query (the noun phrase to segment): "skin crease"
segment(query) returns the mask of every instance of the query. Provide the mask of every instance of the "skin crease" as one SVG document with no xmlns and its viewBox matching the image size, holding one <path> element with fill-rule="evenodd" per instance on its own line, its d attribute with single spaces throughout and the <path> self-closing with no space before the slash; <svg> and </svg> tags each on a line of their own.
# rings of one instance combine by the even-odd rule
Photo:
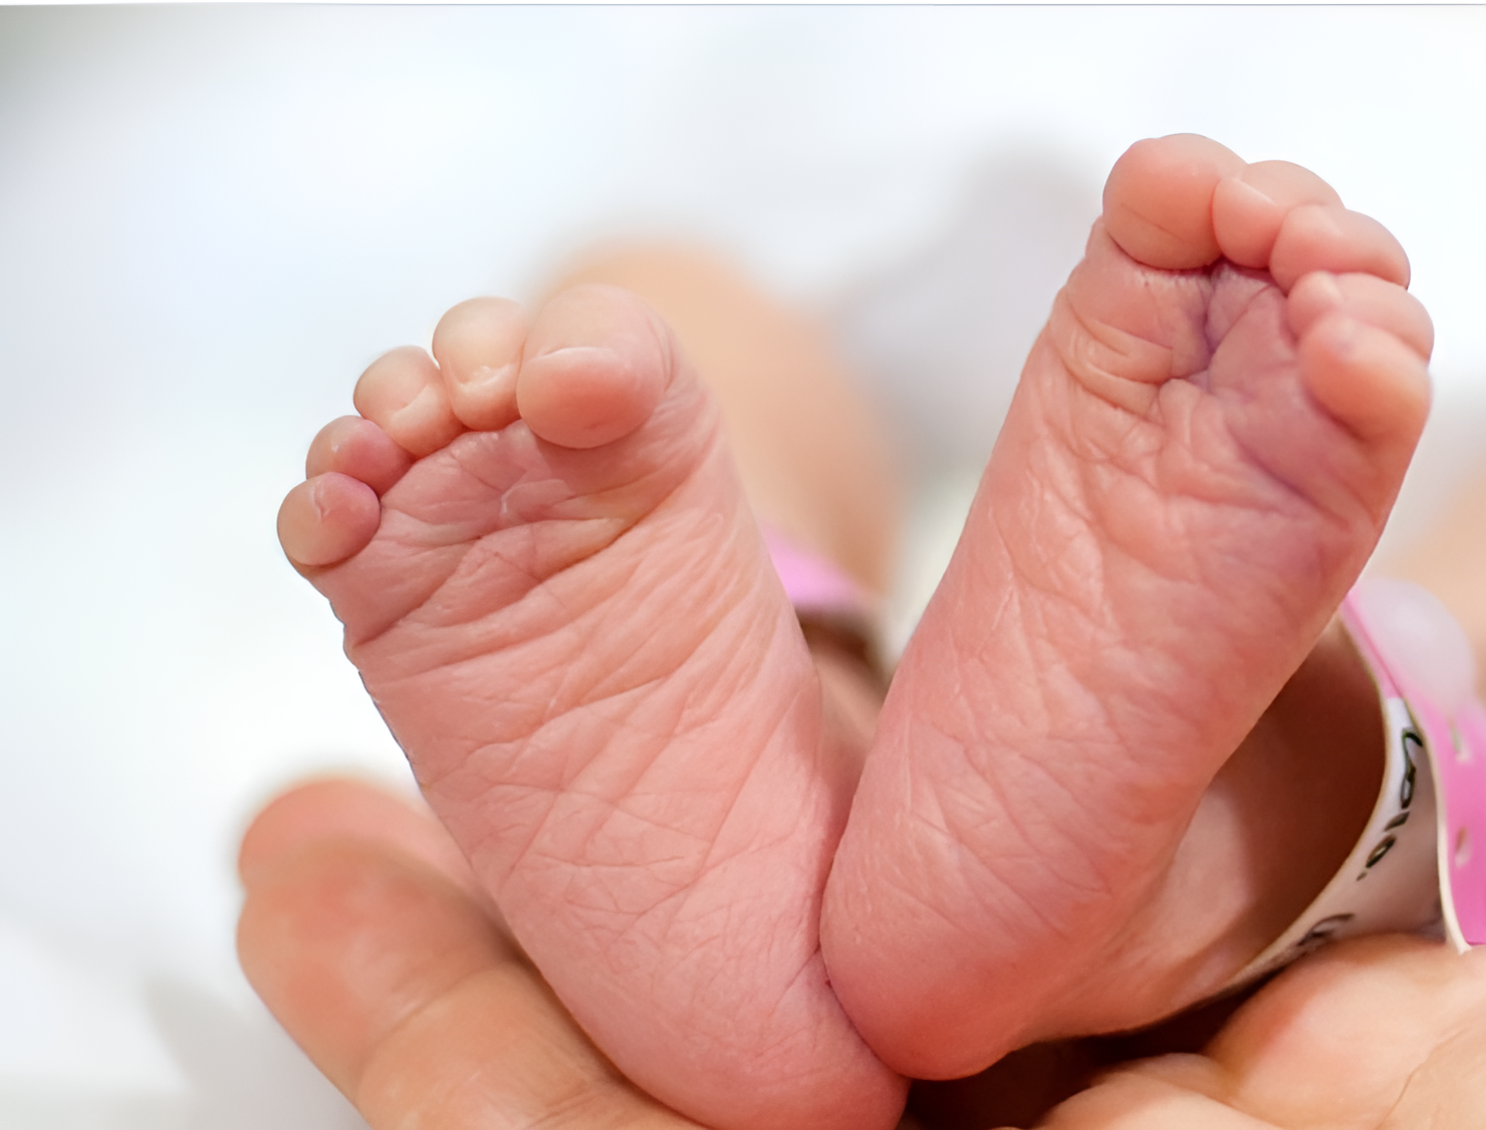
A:
<svg viewBox="0 0 1486 1130">
<path fill-rule="evenodd" d="M 1146 1023 L 1218 987 L 1318 890 L 1369 798 L 1324 793 L 1331 771 L 1368 746 L 1331 736 L 1334 753 L 1312 756 L 1279 814 L 1263 784 L 1295 735 L 1264 708 L 1312 664 L 1327 668 L 1326 618 L 1376 535 L 1421 422 L 1425 397 L 1418 322 L 1390 236 L 1326 200 L 1301 173 L 1248 166 L 1207 139 L 1175 138 L 1136 146 L 1111 176 L 1106 212 L 1034 355 L 989 471 L 978 517 L 897 678 L 872 751 L 873 703 L 806 645 L 768 565 L 719 438 L 718 421 L 664 322 L 605 280 L 560 291 L 532 319 L 495 299 L 456 306 L 434 337 L 435 357 L 394 350 L 364 374 L 354 400 L 367 419 L 330 425 L 280 515 L 285 548 L 346 621 L 348 652 L 413 761 L 422 786 L 562 999 L 623 1069 L 654 1093 L 718 1126 L 887 1124 L 903 1087 L 860 1042 L 901 1071 L 938 1076 L 973 1071 L 1027 1040 Z M 869 580 L 878 566 L 850 556 L 874 540 L 830 528 L 834 507 L 779 503 L 780 523 Z M 904 735 L 916 725 L 982 757 L 989 797 Z M 1250 257 L 1267 245 L 1276 275 L 1205 262 L 1229 246 Z M 850 803 L 851 819 L 826 895 L 823 944 L 815 940 L 819 898 Z M 1294 838 L 1314 825 L 1310 789 L 1336 818 L 1313 845 Z M 917 790 L 906 808 L 890 785 L 907 758 Z M 975 873 L 938 869 L 932 852 L 947 842 Z M 951 818 L 943 828 L 915 804 L 927 795 Z M 985 628 L 1010 608 L 1022 620 L 988 635 Z M 769 489 L 745 474 L 743 489 L 757 505 Z M 1009 822 L 995 815 L 1007 796 L 1025 802 Z M 1038 709 L 1069 734 L 1039 735 Z M 728 393 L 719 387 L 724 425 L 737 432 Z M 905 835 L 929 828 L 934 850 Z"/>
</svg>

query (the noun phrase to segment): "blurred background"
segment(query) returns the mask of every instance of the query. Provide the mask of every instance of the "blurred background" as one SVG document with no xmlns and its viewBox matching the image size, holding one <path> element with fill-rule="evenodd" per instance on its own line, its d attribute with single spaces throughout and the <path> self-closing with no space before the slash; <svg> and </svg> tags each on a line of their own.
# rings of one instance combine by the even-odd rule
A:
<svg viewBox="0 0 1486 1130">
<path fill-rule="evenodd" d="M 1404 543 L 1436 512 L 1463 469 L 1486 453 L 1486 9 L 1475 7 L 576 8 L 172 7 L 0 8 L 0 853 L 0 1126 L 10 1128 L 328 1128 L 360 1125 L 258 1007 L 233 958 L 235 840 L 256 806 L 295 776 L 343 768 L 405 783 L 409 774 L 341 652 L 334 619 L 278 554 L 273 516 L 320 424 L 349 410 L 353 379 L 384 348 L 426 339 L 446 306 L 477 293 L 531 294 L 567 258 L 595 239 L 658 238 L 704 243 L 737 260 L 766 286 L 830 319 L 863 381 L 897 421 L 918 500 L 893 630 L 900 637 L 943 558 L 1023 356 L 1096 215 L 1103 173 L 1133 139 L 1179 131 L 1210 133 L 1250 160 L 1280 156 L 1309 165 L 1401 237 L 1438 330 L 1436 414 L 1389 538 Z"/>
</svg>

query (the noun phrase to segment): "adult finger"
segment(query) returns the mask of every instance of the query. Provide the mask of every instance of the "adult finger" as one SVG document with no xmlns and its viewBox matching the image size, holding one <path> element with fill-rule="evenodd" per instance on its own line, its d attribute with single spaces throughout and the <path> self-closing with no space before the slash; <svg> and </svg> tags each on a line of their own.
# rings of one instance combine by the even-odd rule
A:
<svg viewBox="0 0 1486 1130">
<path fill-rule="evenodd" d="M 1486 951 L 1477 949 L 1460 956 L 1449 945 L 1393 934 L 1338 944 L 1295 966 L 1247 1004 L 1206 1051 L 1235 1083 L 1235 1102 L 1284 1127 L 1325 1124 L 1396 1127 L 1481 1125 L 1486 1106 L 1486 1079 L 1476 1070 L 1462 1075 L 1452 1068 L 1486 1060 Z M 1414 1117 L 1428 1110 L 1433 1120 Z"/>
<path fill-rule="evenodd" d="M 589 1043 L 460 879 L 416 847 L 422 840 L 416 826 L 387 821 L 383 837 L 361 817 L 378 808 L 359 785 L 296 799 L 297 818 L 284 819 L 285 808 L 245 837 L 243 876 L 248 893 L 239 926 L 239 952 L 245 972 L 270 1009 L 311 1058 L 349 1097 L 374 1129 L 436 1127 L 445 1130 L 589 1129 L 594 1126 L 675 1130 L 696 1126 L 634 1090 Z"/>
<path fill-rule="evenodd" d="M 1128 1063 L 1053 1111 L 1043 1125 L 1049 1130 L 1298 1130 L 1323 1126 L 1349 1130 L 1465 1130 L 1486 1124 L 1486 953 L 1475 951 L 1462 958 L 1443 945 L 1405 936 L 1379 936 L 1339 944 L 1293 967 L 1251 999 L 1200 1055 L 1174 1055 Z"/>
</svg>

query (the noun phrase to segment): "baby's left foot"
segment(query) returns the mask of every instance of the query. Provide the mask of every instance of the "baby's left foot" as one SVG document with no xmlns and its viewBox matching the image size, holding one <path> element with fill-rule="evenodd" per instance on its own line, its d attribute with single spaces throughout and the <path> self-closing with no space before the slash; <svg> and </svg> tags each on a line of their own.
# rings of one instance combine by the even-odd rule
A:
<svg viewBox="0 0 1486 1130">
<path fill-rule="evenodd" d="M 1297 831 L 1294 781 L 1309 774 L 1335 732 L 1298 717 L 1320 742 L 1295 742 L 1266 754 L 1267 788 L 1232 789 L 1233 755 L 1312 649 L 1376 543 L 1425 418 L 1431 324 L 1407 291 L 1408 260 L 1378 223 L 1346 210 L 1319 177 L 1281 162 L 1250 165 L 1208 139 L 1181 135 L 1137 144 L 1116 165 L 1104 194 L 1105 211 L 1029 359 L 953 561 L 896 672 L 827 889 L 821 941 L 837 994 L 876 1052 L 905 1074 L 941 1078 L 972 1073 L 1025 1041 L 1142 1025 L 1218 989 L 1289 924 L 1272 920 L 1273 841 Z M 1351 682 L 1344 655 L 1319 686 L 1334 698 Z M 1368 728 L 1366 676 L 1361 706 L 1339 724 Z M 1330 875 L 1322 875 L 1289 914 L 1297 915 Z M 1331 642 L 1310 663 L 1335 661 Z"/>
</svg>

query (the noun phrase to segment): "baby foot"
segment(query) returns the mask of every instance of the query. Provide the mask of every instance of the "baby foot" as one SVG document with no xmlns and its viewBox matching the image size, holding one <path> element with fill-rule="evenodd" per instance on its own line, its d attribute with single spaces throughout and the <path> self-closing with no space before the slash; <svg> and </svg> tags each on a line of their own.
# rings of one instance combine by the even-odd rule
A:
<svg viewBox="0 0 1486 1130">
<path fill-rule="evenodd" d="M 1267 942 L 1244 925 L 1263 893 L 1245 863 L 1258 827 L 1209 786 L 1316 642 L 1379 536 L 1427 411 L 1430 321 L 1409 294 L 1406 256 L 1379 224 L 1348 210 L 1315 175 L 1280 161 L 1250 165 L 1206 138 L 1179 136 L 1136 144 L 1113 169 L 1089 243 L 1032 352 L 955 556 L 897 671 L 828 886 L 821 937 L 835 989 L 860 1031 L 889 1064 L 913 1076 L 965 1076 L 1034 1039 L 1138 1026 L 1217 990 Z M 1280 793 L 1293 766 L 1279 764 L 1270 780 Z"/>
<path fill-rule="evenodd" d="M 831 994 L 817 945 L 821 893 L 856 771 L 823 724 L 820 688 L 805 644 L 739 489 L 714 410 L 661 321 L 628 293 L 589 285 L 557 295 L 528 323 L 515 304 L 480 298 L 453 308 L 437 327 L 432 350 L 398 349 L 373 364 L 356 387 L 357 417 L 332 422 L 311 446 L 306 480 L 284 500 L 279 529 L 287 553 L 344 621 L 346 650 L 411 762 L 424 792 L 558 995 L 624 1074 L 679 1110 L 717 1127 L 889 1127 L 898 1114 L 904 1085 L 867 1050 Z"/>
</svg>

